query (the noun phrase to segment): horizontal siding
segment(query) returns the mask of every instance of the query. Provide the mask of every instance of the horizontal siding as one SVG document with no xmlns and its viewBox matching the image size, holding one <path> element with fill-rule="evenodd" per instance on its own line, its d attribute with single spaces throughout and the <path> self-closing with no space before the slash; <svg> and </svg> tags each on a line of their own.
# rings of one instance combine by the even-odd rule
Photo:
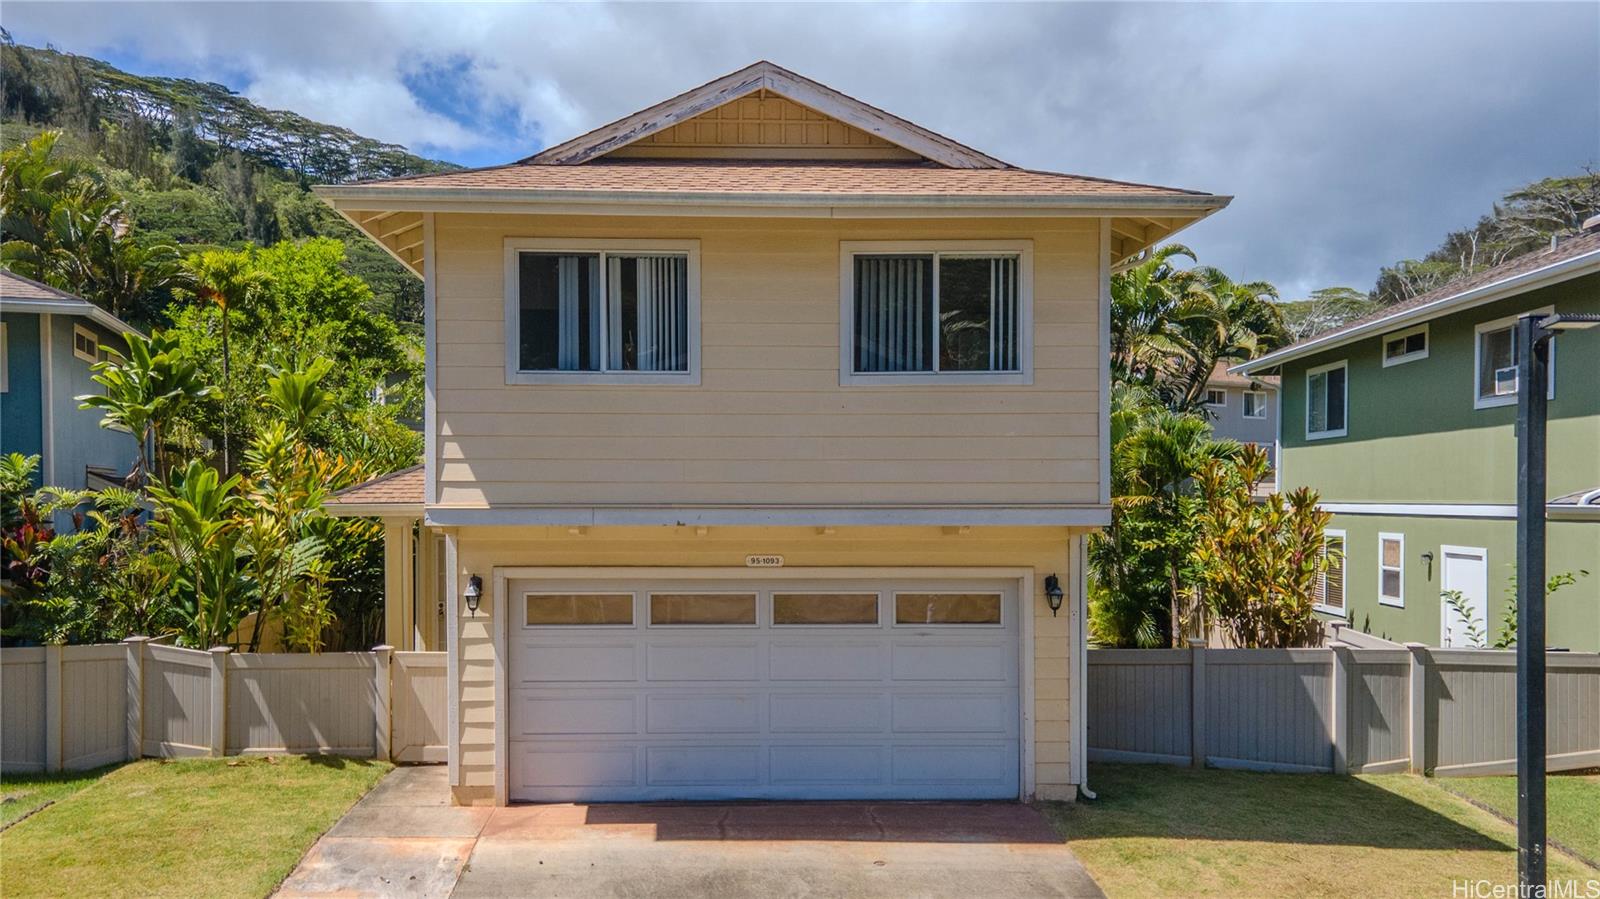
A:
<svg viewBox="0 0 1600 899">
<path fill-rule="evenodd" d="M 438 470 L 440 503 L 458 506 L 633 503 L 884 504 L 990 504 L 1041 505 L 1097 502 L 1100 465 L 1098 226 L 1096 220 L 834 221 L 501 216 L 440 214 L 436 220 Z M 527 237 L 696 239 L 701 245 L 701 386 L 509 386 L 504 383 L 504 240 Z M 839 387 L 839 245 L 842 240 L 1031 239 L 1034 267 L 1034 384 L 1013 386 Z M 998 446 L 982 437 L 1031 438 Z"/>
</svg>

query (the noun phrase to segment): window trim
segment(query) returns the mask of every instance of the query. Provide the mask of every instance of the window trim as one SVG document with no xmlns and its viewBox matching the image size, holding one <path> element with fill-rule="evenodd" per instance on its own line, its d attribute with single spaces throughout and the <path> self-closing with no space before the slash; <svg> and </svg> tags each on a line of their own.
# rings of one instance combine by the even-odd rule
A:
<svg viewBox="0 0 1600 899">
<path fill-rule="evenodd" d="M 1033 384 L 1034 321 L 1033 316 L 1033 242 L 1029 240 L 907 240 L 903 241 L 840 241 L 839 386 L 903 386 L 924 387 L 934 384 L 945 385 L 1028 386 Z M 935 256 L 969 256 L 1014 255 L 1019 259 L 1017 333 L 1019 370 L 1010 372 L 931 372 L 855 373 L 854 368 L 854 256 L 880 254 L 931 254 Z M 935 310 L 938 302 L 937 273 L 933 285 Z"/>
<path fill-rule="evenodd" d="M 1314 611 L 1344 618 L 1348 617 L 1348 579 L 1350 551 L 1347 531 L 1343 529 L 1325 528 L 1323 532 L 1323 549 L 1324 555 L 1330 538 L 1336 537 L 1341 543 L 1343 555 L 1341 562 L 1343 576 L 1341 579 L 1342 607 L 1327 606 L 1323 601 L 1326 595 L 1326 573 L 1322 575 L 1317 594 L 1314 598 L 1313 605 Z"/>
<path fill-rule="evenodd" d="M 1244 419 L 1253 420 L 1266 420 L 1267 416 L 1267 405 L 1268 391 L 1260 390 L 1243 390 L 1241 396 L 1241 414 Z M 1260 413 L 1252 415 L 1248 412 L 1249 404 L 1245 401 L 1251 396 L 1257 396 L 1261 398 Z"/>
<path fill-rule="evenodd" d="M 1377 597 L 1380 605 L 1396 608 L 1404 608 L 1405 587 L 1404 583 L 1405 563 L 1405 534 L 1386 532 L 1379 532 L 1377 543 Z M 1393 569 L 1389 569 L 1383 562 L 1383 545 L 1385 540 L 1393 540 L 1399 543 L 1399 566 Z M 1386 597 L 1383 590 L 1383 575 L 1385 570 L 1396 570 L 1399 576 L 1400 593 L 1398 597 Z"/>
<path fill-rule="evenodd" d="M 701 347 L 700 240 L 541 238 L 507 238 L 504 242 L 504 300 L 505 376 L 507 385 L 656 385 L 701 386 Z M 688 359 L 686 372 L 568 371 L 522 370 L 519 366 L 518 326 L 520 281 L 519 256 L 523 252 L 561 253 L 686 255 Z M 601 295 L 605 296 L 606 265 L 600 265 Z"/>
<path fill-rule="evenodd" d="M 73 329 L 73 354 L 76 358 L 92 364 L 99 362 L 100 337 L 93 329 L 74 322 Z M 94 343 L 95 350 L 87 354 L 80 350 L 78 346 L 78 339 L 80 335 L 86 337 Z"/>
<path fill-rule="evenodd" d="M 1210 408 L 1217 409 L 1223 409 L 1227 407 L 1228 403 L 1228 392 L 1226 388 L 1208 388 L 1205 388 L 1205 398 L 1204 405 Z M 1215 403 L 1211 402 L 1209 398 L 1212 391 L 1221 394 L 1222 400 Z"/>
<path fill-rule="evenodd" d="M 1306 441 L 1347 437 L 1350 413 L 1348 359 L 1343 360 L 1307 369 L 1305 375 L 1305 404 L 1304 417 L 1305 437 Z M 1342 368 L 1345 369 L 1344 390 L 1344 407 L 1345 413 L 1344 428 L 1312 432 L 1310 412 L 1312 405 L 1311 380 L 1314 375 Z"/>
<path fill-rule="evenodd" d="M 1533 314 L 1547 316 L 1553 314 L 1555 310 L 1552 304 L 1543 307 L 1488 321 L 1475 324 L 1473 338 L 1474 362 L 1471 389 L 1475 409 L 1495 408 L 1515 405 L 1520 395 L 1520 382 L 1517 393 L 1501 396 L 1481 397 L 1479 390 L 1482 368 L 1482 334 L 1513 326 L 1524 315 Z M 1547 388 L 1547 399 L 1554 399 L 1556 394 L 1556 337 L 1549 341 L 1549 358 Z"/>
<path fill-rule="evenodd" d="M 1428 322 L 1416 326 L 1385 334 L 1380 338 L 1379 347 L 1382 367 L 1391 367 L 1428 358 L 1431 347 L 1431 339 Z M 1424 348 L 1419 351 L 1407 353 L 1391 358 L 1387 356 L 1387 344 L 1395 340 L 1407 338 L 1420 332 L 1424 337 Z"/>
</svg>

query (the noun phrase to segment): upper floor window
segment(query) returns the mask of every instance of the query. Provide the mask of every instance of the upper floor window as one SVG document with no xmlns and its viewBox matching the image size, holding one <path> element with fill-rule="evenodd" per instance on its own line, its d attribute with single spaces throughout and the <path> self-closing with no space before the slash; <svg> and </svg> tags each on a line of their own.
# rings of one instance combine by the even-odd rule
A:
<svg viewBox="0 0 1600 899">
<path fill-rule="evenodd" d="M 515 240 L 507 241 L 507 383 L 698 383 L 699 348 L 698 246 L 696 242 Z"/>
<path fill-rule="evenodd" d="M 1243 391 L 1243 417 L 1250 419 L 1264 419 L 1267 414 L 1267 394 L 1263 391 Z"/>
<path fill-rule="evenodd" d="M 1342 361 L 1308 370 L 1306 378 L 1306 439 L 1317 439 L 1344 436 L 1347 432 L 1347 362 Z"/>
<path fill-rule="evenodd" d="M 1475 341 L 1475 409 L 1516 404 L 1518 389 L 1518 359 L 1516 335 L 1518 315 L 1476 325 Z M 1549 359 L 1547 397 L 1555 398 L 1555 353 L 1556 341 L 1552 339 L 1549 345 Z M 1553 313 L 1553 306 L 1534 311 L 1546 315 Z"/>
<path fill-rule="evenodd" d="M 1387 367 L 1427 358 L 1429 334 L 1428 325 L 1424 324 L 1412 328 L 1386 335 L 1383 340 L 1383 366 Z"/>
<path fill-rule="evenodd" d="M 1208 388 L 1205 393 L 1205 404 L 1212 407 L 1221 408 L 1226 406 L 1227 395 L 1226 390 L 1220 389 Z"/>
<path fill-rule="evenodd" d="M 1031 376 L 1031 247 L 1025 242 L 957 242 L 945 243 L 900 243 L 848 242 L 843 245 L 841 319 L 845 324 L 841 353 L 841 382 L 847 384 L 891 384 L 931 380 L 968 383 L 1028 383 Z"/>
<path fill-rule="evenodd" d="M 100 349 L 98 337 L 93 330 L 83 326 L 74 324 L 73 329 L 73 348 L 74 356 L 87 362 L 92 363 L 100 361 Z"/>
</svg>

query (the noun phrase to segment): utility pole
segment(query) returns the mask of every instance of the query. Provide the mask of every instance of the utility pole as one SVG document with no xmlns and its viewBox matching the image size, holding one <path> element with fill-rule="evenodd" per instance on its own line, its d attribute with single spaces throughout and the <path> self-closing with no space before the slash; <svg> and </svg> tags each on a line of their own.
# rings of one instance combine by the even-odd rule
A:
<svg viewBox="0 0 1600 899">
<path fill-rule="evenodd" d="M 1543 317 L 1530 313 L 1519 318 L 1514 336 L 1517 353 L 1517 502 L 1516 547 L 1518 619 L 1516 695 L 1517 699 L 1518 867 L 1520 897 L 1546 896 L 1546 630 L 1545 626 L 1547 461 L 1546 432 L 1551 338 L 1561 331 L 1585 329 L 1600 324 L 1600 314 L 1568 314 Z"/>
</svg>

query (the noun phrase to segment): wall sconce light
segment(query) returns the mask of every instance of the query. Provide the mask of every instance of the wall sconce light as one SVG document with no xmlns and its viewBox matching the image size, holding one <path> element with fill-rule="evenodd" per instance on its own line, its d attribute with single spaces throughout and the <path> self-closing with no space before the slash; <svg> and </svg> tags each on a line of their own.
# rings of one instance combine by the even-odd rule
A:
<svg viewBox="0 0 1600 899">
<path fill-rule="evenodd" d="M 1044 587 L 1049 607 L 1054 618 L 1060 608 L 1064 597 L 1064 593 L 1057 575 L 1052 574 L 1045 577 Z"/>
<path fill-rule="evenodd" d="M 470 613 L 475 616 L 480 606 L 482 595 L 482 580 L 480 576 L 470 575 L 464 595 L 465 603 Z"/>
<path fill-rule="evenodd" d="M 1432 573 L 1432 568 L 1434 560 L 1434 554 L 1430 551 L 1425 551 L 1421 554 L 1421 558 L 1427 566 L 1426 574 L 1427 580 L 1431 581 Z"/>
</svg>

